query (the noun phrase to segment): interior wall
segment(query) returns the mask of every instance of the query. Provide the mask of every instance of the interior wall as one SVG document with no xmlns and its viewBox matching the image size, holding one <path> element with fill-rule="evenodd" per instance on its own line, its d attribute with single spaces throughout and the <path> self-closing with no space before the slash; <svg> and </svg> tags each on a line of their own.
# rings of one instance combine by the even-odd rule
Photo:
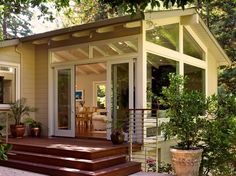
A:
<svg viewBox="0 0 236 176">
<path fill-rule="evenodd" d="M 84 90 L 84 95 L 85 105 L 83 106 L 88 106 L 92 107 L 93 105 L 93 82 L 96 81 L 106 81 L 106 73 L 101 73 L 103 74 L 91 74 L 87 75 L 77 74 L 76 77 L 76 90 Z M 78 101 L 76 104 L 77 108 L 79 105 Z"/>
</svg>

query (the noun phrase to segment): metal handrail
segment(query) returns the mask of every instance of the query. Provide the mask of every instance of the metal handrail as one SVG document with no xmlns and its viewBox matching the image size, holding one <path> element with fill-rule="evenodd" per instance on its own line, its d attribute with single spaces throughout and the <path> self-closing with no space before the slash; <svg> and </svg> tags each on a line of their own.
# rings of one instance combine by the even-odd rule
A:
<svg viewBox="0 0 236 176">
<path fill-rule="evenodd" d="M 131 160 L 138 159 L 134 157 L 133 144 L 135 142 L 142 143 L 143 145 L 144 156 L 144 161 L 142 161 L 145 171 L 147 171 L 146 163 L 147 159 L 147 155 L 148 151 L 155 151 L 154 156 L 156 163 L 156 172 L 158 172 L 158 165 L 160 161 L 159 162 L 158 153 L 158 144 L 159 136 L 160 136 L 158 128 L 159 128 L 159 114 L 158 109 L 129 109 L 129 159 Z M 146 137 L 147 135 L 147 128 L 151 125 L 153 129 L 154 127 L 155 134 L 154 132 L 154 137 Z M 150 118 L 154 112 L 154 114 L 156 114 L 155 118 Z M 151 147 L 147 147 L 147 144 L 151 145 Z M 151 121 L 150 123 L 149 121 L 149 117 Z M 136 136 L 136 139 L 133 138 Z M 152 142 L 147 142 L 147 141 L 151 141 Z M 143 156 L 139 156 L 142 158 Z M 156 121 L 155 122 L 155 123 L 152 122 Z M 142 138 L 141 140 L 139 139 Z"/>
</svg>

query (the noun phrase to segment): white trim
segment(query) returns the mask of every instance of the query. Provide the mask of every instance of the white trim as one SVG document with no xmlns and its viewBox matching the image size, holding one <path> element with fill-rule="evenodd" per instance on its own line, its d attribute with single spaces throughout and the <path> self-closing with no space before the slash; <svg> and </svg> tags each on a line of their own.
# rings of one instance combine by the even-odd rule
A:
<svg viewBox="0 0 236 176">
<path fill-rule="evenodd" d="M 53 96 L 51 95 L 54 95 L 54 77 L 53 72 L 54 74 L 54 68 L 52 68 L 50 64 L 52 56 L 53 52 L 52 54 L 49 50 L 48 53 L 48 136 L 53 136 L 54 134 L 54 112 L 55 114 L 53 106 L 54 104 Z"/>
<path fill-rule="evenodd" d="M 8 67 L 13 67 L 15 70 L 15 74 L 14 72 L 15 76 L 15 98 L 16 100 L 20 98 L 21 96 L 21 75 L 20 64 L 16 63 L 6 62 L 0 61 L 0 65 Z M 9 108 L 9 104 L 0 104 L 0 109 Z"/>
<path fill-rule="evenodd" d="M 138 57 L 138 53 L 132 53 L 128 54 L 114 56 L 111 56 L 94 59 L 86 59 L 75 61 L 66 62 L 58 63 L 51 64 L 51 67 L 55 67 L 62 66 L 66 64 L 67 65 L 80 65 L 96 63 L 111 61 L 122 60 L 120 59 L 127 58 L 136 58 Z"/>
<path fill-rule="evenodd" d="M 93 81 L 93 106 L 96 107 L 97 107 L 97 85 L 106 85 L 107 87 L 106 82 L 107 81 Z"/>
<path fill-rule="evenodd" d="M 62 67 L 59 67 L 55 68 L 54 72 L 55 76 L 54 83 L 55 90 L 53 96 L 54 94 L 54 109 L 53 107 L 55 114 L 55 122 L 54 120 L 55 126 L 54 124 L 55 130 L 55 135 L 58 136 L 71 137 L 75 137 L 75 77 L 75 73 L 74 66 L 66 66 Z M 70 101 L 71 106 L 70 119 L 71 129 L 63 130 L 58 129 L 56 125 L 58 124 L 58 111 L 57 107 L 58 109 L 57 103 L 58 105 L 58 89 L 57 85 L 58 81 L 58 76 L 57 74 L 59 70 L 63 70 L 61 69 L 70 69 L 71 77 L 71 103 Z"/>
<path fill-rule="evenodd" d="M 183 63 L 185 63 L 202 68 L 206 69 L 206 61 L 201 60 L 187 55 L 185 54 L 180 53 L 177 51 L 172 50 L 155 44 L 147 41 L 146 42 L 145 40 L 144 45 L 146 52 L 148 52 L 157 55 L 170 59 L 180 62 L 182 59 Z"/>
</svg>

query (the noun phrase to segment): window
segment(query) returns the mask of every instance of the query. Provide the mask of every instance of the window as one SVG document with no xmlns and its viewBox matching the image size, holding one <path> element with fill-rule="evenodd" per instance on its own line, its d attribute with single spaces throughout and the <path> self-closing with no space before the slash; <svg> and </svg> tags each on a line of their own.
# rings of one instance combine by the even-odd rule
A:
<svg viewBox="0 0 236 176">
<path fill-rule="evenodd" d="M 184 64 L 184 75 L 188 76 L 189 80 L 187 85 L 184 85 L 188 88 L 192 90 L 195 90 L 205 93 L 205 71 L 204 69 L 193 66 L 186 64 Z"/>
<path fill-rule="evenodd" d="M 8 104 L 16 100 L 16 68 L 14 67 L 2 65 L 0 65 L 0 104 Z"/>
<path fill-rule="evenodd" d="M 184 34 L 183 39 L 184 39 L 183 43 L 184 47 L 183 46 L 184 52 L 184 54 L 186 54 L 193 57 L 203 60 L 205 60 L 205 54 L 201 47 L 198 44 L 186 29 L 184 27 Z"/>
<path fill-rule="evenodd" d="M 173 24 L 160 26 L 154 26 L 154 28 L 146 31 L 146 40 L 148 41 L 164 47 L 174 50 L 178 51 L 179 49 L 179 24 L 177 23 Z"/>
<path fill-rule="evenodd" d="M 155 98 L 158 97 L 162 96 L 162 88 L 163 86 L 167 86 L 169 85 L 169 81 L 168 74 L 171 73 L 178 73 L 179 63 L 176 61 L 166 58 L 156 55 L 148 53 L 147 56 L 147 107 L 152 109 L 156 109 L 157 107 L 156 101 Z M 159 108 L 162 109 L 162 107 Z"/>
<path fill-rule="evenodd" d="M 97 109 L 105 109 L 106 107 L 106 82 L 94 82 L 95 90 L 95 106 L 99 108 Z"/>
</svg>

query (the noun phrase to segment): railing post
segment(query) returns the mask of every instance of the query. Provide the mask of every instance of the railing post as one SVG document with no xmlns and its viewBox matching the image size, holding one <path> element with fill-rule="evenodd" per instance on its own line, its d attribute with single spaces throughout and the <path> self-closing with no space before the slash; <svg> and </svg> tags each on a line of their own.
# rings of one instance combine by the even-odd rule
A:
<svg viewBox="0 0 236 176">
<path fill-rule="evenodd" d="M 159 162 L 158 157 L 159 159 L 158 152 L 158 122 L 159 112 L 157 108 L 156 113 L 156 118 L 157 116 L 156 121 L 156 172 L 158 173 Z"/>
<path fill-rule="evenodd" d="M 132 144 L 133 142 L 133 114 L 135 114 L 131 112 L 134 110 L 129 110 L 129 161 L 132 161 L 132 156 L 133 150 L 132 152 L 133 148 Z"/>
<path fill-rule="evenodd" d="M 8 120 L 9 116 L 8 118 L 9 115 L 7 111 L 6 114 L 6 128 L 5 126 L 6 132 L 6 143 L 8 143 Z"/>
</svg>

